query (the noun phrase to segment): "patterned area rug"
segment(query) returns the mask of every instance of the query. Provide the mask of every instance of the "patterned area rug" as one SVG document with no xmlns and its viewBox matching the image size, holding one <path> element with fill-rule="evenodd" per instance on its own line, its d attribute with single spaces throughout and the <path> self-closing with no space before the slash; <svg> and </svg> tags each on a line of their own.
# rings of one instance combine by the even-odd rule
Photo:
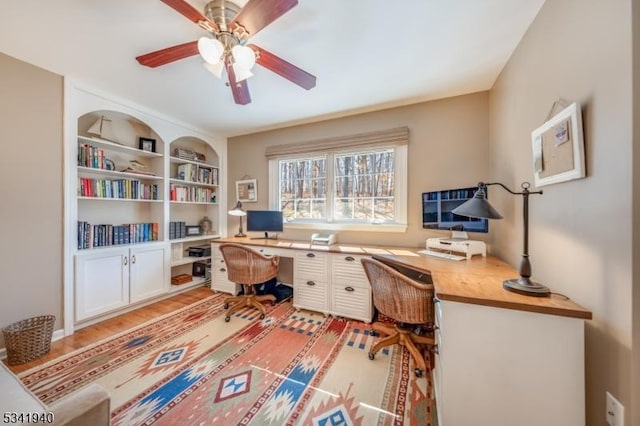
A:
<svg viewBox="0 0 640 426">
<path fill-rule="evenodd" d="M 228 323 L 224 322 L 223 295 L 217 294 L 196 304 L 20 374 L 21 381 L 47 404 L 92 382 L 100 383 L 111 395 L 112 425 L 192 425 L 209 424 L 232 425 L 431 425 L 430 373 L 418 379 L 413 373 L 413 364 L 407 351 L 396 346 L 381 350 L 373 361 L 368 359 L 368 350 L 377 338 L 370 335 L 370 325 L 358 321 L 339 319 L 305 311 L 295 311 L 288 301 L 271 307 L 262 321 L 257 316 L 258 311 L 248 308 L 235 314 Z"/>
</svg>

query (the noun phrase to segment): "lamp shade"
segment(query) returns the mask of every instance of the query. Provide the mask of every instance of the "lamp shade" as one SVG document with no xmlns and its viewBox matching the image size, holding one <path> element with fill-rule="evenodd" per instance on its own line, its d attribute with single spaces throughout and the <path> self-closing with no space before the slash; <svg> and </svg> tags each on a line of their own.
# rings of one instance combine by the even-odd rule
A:
<svg viewBox="0 0 640 426">
<path fill-rule="evenodd" d="M 236 63 L 233 64 L 233 69 L 235 77 L 235 81 L 238 82 L 245 80 L 250 77 L 253 76 L 252 72 L 248 69 L 241 66 Z"/>
<path fill-rule="evenodd" d="M 256 62 L 256 57 L 254 51 L 249 47 L 241 45 L 237 45 L 232 48 L 232 52 L 234 63 L 246 70 L 250 70 L 254 66 Z"/>
<path fill-rule="evenodd" d="M 497 219 L 501 219 L 504 217 L 487 201 L 486 196 L 485 187 L 481 186 L 476 192 L 473 197 L 451 211 L 455 214 L 475 218 Z"/>
<path fill-rule="evenodd" d="M 219 61 L 218 63 L 214 64 L 209 63 L 205 61 L 203 63 L 203 67 L 213 74 L 214 75 L 219 78 L 221 78 L 224 67 L 223 61 Z"/>
<path fill-rule="evenodd" d="M 243 209 L 242 204 L 239 200 L 236 205 L 233 209 L 228 211 L 228 214 L 234 216 L 246 216 L 246 211 Z"/>
<path fill-rule="evenodd" d="M 224 47 L 221 42 L 215 39 L 208 37 L 201 37 L 198 41 L 197 45 L 199 53 L 205 61 L 211 64 L 215 64 L 219 63 L 224 52 Z"/>
</svg>

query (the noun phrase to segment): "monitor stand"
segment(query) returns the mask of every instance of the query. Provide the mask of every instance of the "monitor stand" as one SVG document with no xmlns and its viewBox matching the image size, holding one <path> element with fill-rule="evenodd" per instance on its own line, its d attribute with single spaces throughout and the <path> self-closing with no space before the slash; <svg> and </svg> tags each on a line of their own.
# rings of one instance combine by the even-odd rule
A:
<svg viewBox="0 0 640 426">
<path fill-rule="evenodd" d="M 261 239 L 268 240 L 276 240 L 278 239 L 278 235 L 277 234 L 270 236 L 269 237 L 268 232 L 264 232 L 264 236 L 262 237 L 253 237 L 249 239 L 254 240 L 263 240 Z"/>
<path fill-rule="evenodd" d="M 452 234 L 450 239 L 448 240 L 453 241 L 461 241 L 468 240 L 468 236 L 467 232 L 463 231 L 452 231 Z"/>
</svg>

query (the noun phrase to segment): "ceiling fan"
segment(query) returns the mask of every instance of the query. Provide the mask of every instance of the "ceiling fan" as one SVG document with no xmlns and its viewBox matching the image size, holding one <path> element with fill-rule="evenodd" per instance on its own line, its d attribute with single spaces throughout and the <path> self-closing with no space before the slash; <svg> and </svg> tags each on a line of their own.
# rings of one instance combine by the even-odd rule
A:
<svg viewBox="0 0 640 426">
<path fill-rule="evenodd" d="M 316 77 L 271 53 L 253 44 L 248 44 L 248 39 L 298 4 L 298 0 L 250 0 L 241 8 L 232 2 L 223 0 L 215 0 L 208 2 L 202 14 L 184 0 L 160 0 L 210 33 L 210 36 L 202 37 L 198 40 L 166 48 L 135 57 L 140 64 L 154 68 L 195 55 L 199 53 L 204 61 L 203 65 L 216 76 L 221 77 L 223 68 L 226 70 L 235 103 L 243 105 L 251 102 L 246 79 L 252 75 L 251 68 L 256 63 L 276 73 L 286 79 L 308 90 L 316 86 Z"/>
</svg>

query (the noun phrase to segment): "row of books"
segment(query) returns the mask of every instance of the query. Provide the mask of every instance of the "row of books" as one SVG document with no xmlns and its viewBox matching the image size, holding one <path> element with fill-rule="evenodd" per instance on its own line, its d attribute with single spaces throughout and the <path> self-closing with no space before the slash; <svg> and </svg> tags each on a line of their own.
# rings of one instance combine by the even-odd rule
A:
<svg viewBox="0 0 640 426">
<path fill-rule="evenodd" d="M 103 169 L 107 169 L 105 163 L 105 159 L 104 150 L 93 146 L 88 144 L 80 144 L 78 150 L 78 166 L 88 167 L 92 168 Z"/>
<path fill-rule="evenodd" d="M 178 239 L 186 237 L 186 222 L 182 221 L 171 221 L 169 224 L 169 239 Z"/>
<path fill-rule="evenodd" d="M 209 188 L 191 187 L 179 186 L 171 183 L 170 188 L 170 201 L 195 202 L 216 203 L 216 191 Z"/>
<path fill-rule="evenodd" d="M 159 225 L 157 222 L 149 223 L 141 223 L 117 225 L 107 224 L 91 224 L 85 221 L 78 221 L 77 238 L 77 245 L 78 249 L 90 249 L 90 248 L 155 241 L 159 240 Z"/>
<path fill-rule="evenodd" d="M 95 179 L 78 177 L 78 196 L 103 198 L 159 200 L 159 189 L 157 184 L 150 184 L 144 183 L 138 180 L 126 179 L 117 179 L 113 180 L 105 179 Z"/>
<path fill-rule="evenodd" d="M 177 175 L 177 179 L 193 182 L 206 184 L 217 185 L 218 183 L 218 169 L 213 167 L 208 167 L 191 164 L 182 164 L 178 166 Z"/>
</svg>

